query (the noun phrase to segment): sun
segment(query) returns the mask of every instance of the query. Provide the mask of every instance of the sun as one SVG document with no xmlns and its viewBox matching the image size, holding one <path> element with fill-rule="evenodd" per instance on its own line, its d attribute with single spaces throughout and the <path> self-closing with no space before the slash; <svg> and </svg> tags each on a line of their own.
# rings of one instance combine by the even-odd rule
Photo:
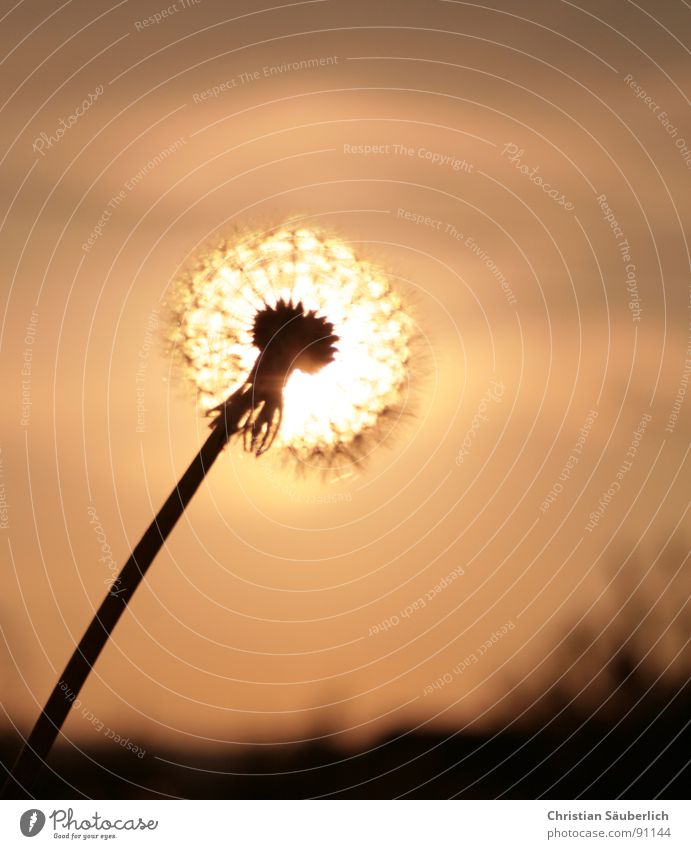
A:
<svg viewBox="0 0 691 849">
<path fill-rule="evenodd" d="M 382 419 L 405 404 L 414 321 L 383 269 L 361 257 L 343 239 L 321 228 L 287 224 L 268 231 L 244 231 L 201 255 L 175 286 L 172 340 L 184 363 L 185 371 L 199 391 L 201 405 L 207 413 L 218 412 L 240 393 L 253 400 L 244 422 L 261 421 L 250 428 L 249 448 L 261 454 L 271 442 L 305 460 L 342 454 L 353 456 L 364 438 L 374 435 Z M 274 418 L 273 403 L 279 406 Z"/>
</svg>

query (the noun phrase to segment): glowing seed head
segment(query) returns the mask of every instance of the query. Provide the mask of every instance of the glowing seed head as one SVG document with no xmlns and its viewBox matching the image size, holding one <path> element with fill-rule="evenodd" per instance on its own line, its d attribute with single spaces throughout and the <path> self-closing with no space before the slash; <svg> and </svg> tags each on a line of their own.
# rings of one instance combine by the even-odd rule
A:
<svg viewBox="0 0 691 849">
<path fill-rule="evenodd" d="M 253 369 L 266 357 L 282 383 L 283 412 L 274 446 L 288 449 L 305 461 L 320 456 L 329 459 L 342 452 L 356 459 L 363 436 L 375 436 L 379 421 L 402 403 L 407 386 L 409 350 L 414 325 L 384 273 L 373 264 L 357 257 L 350 246 L 321 229 L 289 224 L 269 232 L 244 233 L 204 255 L 178 285 L 175 302 L 175 325 L 172 338 L 183 359 L 187 373 L 198 389 L 202 406 L 208 411 L 225 401 L 229 395 L 247 384 Z"/>
</svg>

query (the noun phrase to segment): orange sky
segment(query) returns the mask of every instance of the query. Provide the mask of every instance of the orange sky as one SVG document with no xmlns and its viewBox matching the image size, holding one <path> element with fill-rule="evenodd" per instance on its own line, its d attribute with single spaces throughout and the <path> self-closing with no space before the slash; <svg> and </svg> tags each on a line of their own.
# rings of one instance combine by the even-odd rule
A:
<svg viewBox="0 0 691 849">
<path fill-rule="evenodd" d="M 598 669 L 579 662 L 566 637 L 581 617 L 603 641 L 603 661 L 629 636 L 649 669 L 680 681 L 689 668 L 682 605 L 688 594 L 688 461 L 689 403 L 681 403 L 691 367 L 689 253 L 681 222 L 689 220 L 691 133 L 683 84 L 689 65 L 679 41 L 689 14 L 680 4 L 607 7 L 597 3 L 519 2 L 488 8 L 453 2 L 307 2 L 264 11 L 255 4 L 200 1 L 158 19 L 163 3 L 73 3 L 46 19 L 44 6 L 10 9 L 2 22 L 0 79 L 3 290 L 0 528 L 3 704 L 9 721 L 26 731 L 112 578 L 91 518 L 97 516 L 115 563 L 120 564 L 205 437 L 206 424 L 164 349 L 165 302 L 179 269 L 213 234 L 298 214 L 339 231 L 358 251 L 388 267 L 424 335 L 412 372 L 411 412 L 361 472 L 335 483 L 297 477 L 269 455 L 257 461 L 233 447 L 222 456 L 154 566 L 81 695 L 93 716 L 135 738 L 172 742 L 294 740 L 334 732 L 343 742 L 365 740 L 402 725 L 502 724 L 546 690 L 575 662 L 581 687 Z M 94 723 L 75 710 L 65 730 L 75 739 L 99 742 Z M 619 486 L 590 530 L 599 501 L 617 479 Z"/>
</svg>

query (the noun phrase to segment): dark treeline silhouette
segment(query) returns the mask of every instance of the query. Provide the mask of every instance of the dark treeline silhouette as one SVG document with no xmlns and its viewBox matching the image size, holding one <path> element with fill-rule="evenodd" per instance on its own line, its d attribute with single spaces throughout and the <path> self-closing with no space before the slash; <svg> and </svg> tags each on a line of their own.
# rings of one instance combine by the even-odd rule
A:
<svg viewBox="0 0 691 849">
<path fill-rule="evenodd" d="M 552 680 L 534 681 L 529 674 L 517 681 L 505 680 L 507 694 L 489 714 L 491 730 L 457 732 L 450 727 L 411 732 L 403 728 L 362 751 L 349 751 L 336 744 L 337 735 L 309 743 L 249 747 L 219 746 L 217 753 L 174 750 L 136 739 L 146 753 L 142 758 L 115 743 L 106 743 L 84 752 L 65 745 L 55 747 L 35 786 L 36 798 L 307 798 L 328 795 L 345 798 L 498 798 L 687 798 L 691 781 L 691 679 L 688 674 L 688 605 L 690 576 L 685 568 L 687 545 L 672 545 L 659 564 L 623 557 L 606 576 L 609 588 L 603 605 L 564 629 L 550 668 Z M 21 743 L 17 738 L 0 736 L 0 758 L 5 766 L 12 764 Z"/>
<path fill-rule="evenodd" d="M 71 748 L 56 746 L 36 785 L 36 798 L 157 798 L 170 796 L 186 798 L 307 798 L 329 794 L 343 798 L 392 798 L 406 795 L 412 798 L 629 798 L 634 799 L 687 798 L 691 777 L 689 762 L 691 750 L 691 686 L 687 685 L 674 692 L 658 689 L 649 699 L 650 714 L 623 721 L 615 728 L 587 717 L 562 714 L 558 720 L 539 726 L 482 735 L 443 733 L 412 734 L 402 731 L 362 752 L 347 752 L 323 740 L 308 744 L 221 751 L 213 756 L 150 747 L 143 759 L 116 745 L 104 746 L 80 753 Z M 11 763 L 19 743 L 7 737 L 1 740 L 3 764 Z"/>
</svg>

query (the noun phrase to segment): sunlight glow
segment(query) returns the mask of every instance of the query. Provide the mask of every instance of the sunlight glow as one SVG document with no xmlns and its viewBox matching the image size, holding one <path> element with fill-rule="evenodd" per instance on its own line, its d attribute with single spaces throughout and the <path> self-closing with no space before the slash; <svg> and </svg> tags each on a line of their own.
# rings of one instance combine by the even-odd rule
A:
<svg viewBox="0 0 691 849">
<path fill-rule="evenodd" d="M 289 224 L 270 232 L 243 234 L 204 255 L 179 285 L 175 310 L 177 322 L 172 337 L 185 362 L 187 373 L 199 390 L 202 405 L 208 412 L 244 383 L 259 353 L 251 341 L 254 316 L 267 305 L 273 307 L 280 298 L 302 303 L 306 311 L 313 310 L 333 324 L 338 339 L 335 360 L 313 375 L 294 370 L 284 386 L 284 413 L 276 443 L 306 457 L 315 452 L 328 453 L 373 430 L 382 415 L 403 403 L 414 324 L 384 273 L 372 263 L 358 258 L 350 246 L 323 230 Z"/>
</svg>

